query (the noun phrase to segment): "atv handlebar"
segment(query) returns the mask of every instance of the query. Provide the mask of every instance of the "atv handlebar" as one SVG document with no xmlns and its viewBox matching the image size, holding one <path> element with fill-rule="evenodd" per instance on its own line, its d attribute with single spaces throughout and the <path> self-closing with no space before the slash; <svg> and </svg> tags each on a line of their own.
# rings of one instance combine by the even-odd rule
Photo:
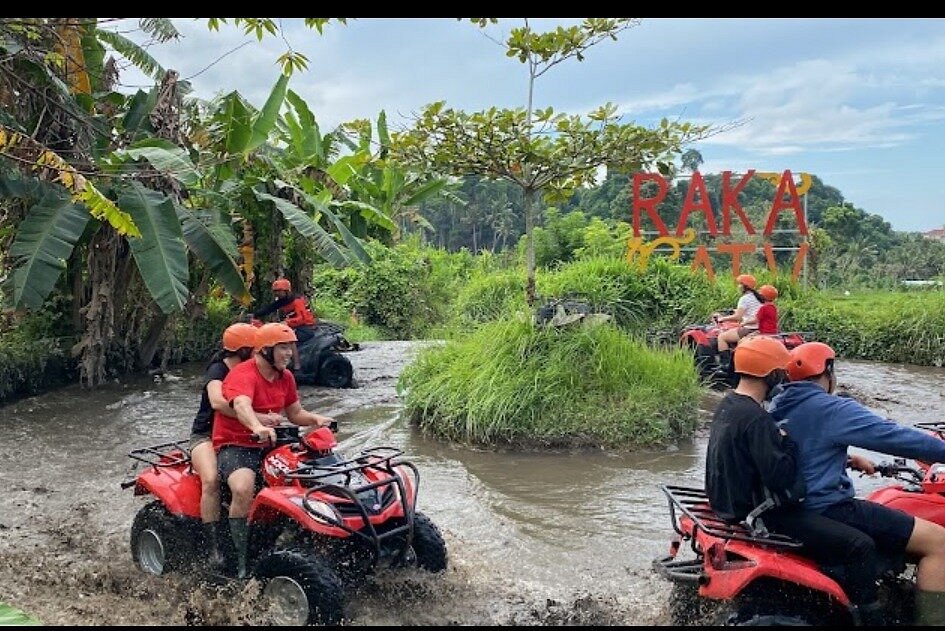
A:
<svg viewBox="0 0 945 631">
<path fill-rule="evenodd" d="M 876 465 L 875 469 L 882 477 L 897 478 L 909 482 L 921 483 L 924 479 L 924 475 L 919 469 L 905 464 L 905 460 L 897 459 L 892 462 L 883 462 Z M 900 474 L 907 474 L 901 477 Z"/>
<path fill-rule="evenodd" d="M 300 426 L 293 424 L 284 423 L 272 428 L 276 433 L 276 439 L 273 446 L 279 446 L 296 443 L 300 441 Z M 328 426 L 332 432 L 336 432 L 338 428 L 338 424 L 336 420 L 332 420 Z M 253 441 L 258 443 L 263 442 L 261 437 L 256 433 L 252 433 L 251 437 Z"/>
</svg>

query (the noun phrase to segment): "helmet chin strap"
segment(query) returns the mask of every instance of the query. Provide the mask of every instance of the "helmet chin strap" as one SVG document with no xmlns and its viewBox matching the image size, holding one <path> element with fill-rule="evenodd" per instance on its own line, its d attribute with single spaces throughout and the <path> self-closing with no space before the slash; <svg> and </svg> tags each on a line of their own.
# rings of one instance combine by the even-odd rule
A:
<svg viewBox="0 0 945 631">
<path fill-rule="evenodd" d="M 259 354 L 269 363 L 271 367 L 275 370 L 281 375 L 284 370 L 277 367 L 274 362 L 274 354 L 273 347 L 265 347 Z"/>
</svg>

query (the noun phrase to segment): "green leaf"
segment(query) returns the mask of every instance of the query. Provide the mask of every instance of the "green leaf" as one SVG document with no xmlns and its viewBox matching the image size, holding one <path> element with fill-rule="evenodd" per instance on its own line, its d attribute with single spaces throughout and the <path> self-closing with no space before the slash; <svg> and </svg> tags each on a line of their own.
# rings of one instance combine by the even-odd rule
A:
<svg viewBox="0 0 945 631">
<path fill-rule="evenodd" d="M 360 241 L 335 214 L 330 210 L 326 204 L 314 196 L 310 195 L 305 195 L 307 201 L 319 212 L 330 220 L 335 226 L 342 238 L 342 239 L 353 255 L 362 263 L 369 264 L 372 260 L 370 256 L 364 248 Z"/>
<path fill-rule="evenodd" d="M 346 267 L 349 262 L 344 252 L 327 232 L 301 209 L 287 200 L 254 190 L 255 197 L 262 201 L 271 201 L 295 229 L 304 236 L 312 239 L 316 251 L 335 267 Z"/>
<path fill-rule="evenodd" d="M 95 32 L 97 38 L 110 46 L 119 54 L 128 60 L 140 70 L 157 81 L 162 80 L 165 74 L 165 69 L 143 48 L 134 42 L 115 32 L 97 28 Z"/>
<path fill-rule="evenodd" d="M 44 195 L 29 211 L 18 227 L 14 241 L 10 248 L 9 255 L 17 264 L 10 278 L 12 289 L 8 294 L 14 308 L 39 308 L 50 294 L 61 274 L 66 268 L 67 262 L 91 217 L 85 208 L 72 202 L 66 191 L 59 187 L 44 186 Z"/>
<path fill-rule="evenodd" d="M 248 153 L 259 146 L 268 139 L 269 134 L 276 122 L 281 107 L 285 100 L 289 77 L 283 73 L 278 79 L 263 108 L 257 115 L 252 127 L 251 137 L 247 145 L 244 149 L 244 153 Z"/>
<path fill-rule="evenodd" d="M 123 126 L 126 131 L 131 132 L 137 131 L 143 122 L 147 123 L 148 128 L 150 128 L 150 123 L 148 117 L 156 103 L 158 90 L 154 89 L 147 93 L 140 90 L 132 97 L 128 106 L 128 110 L 123 120 Z"/>
<path fill-rule="evenodd" d="M 391 232 L 395 232 L 397 228 L 396 224 L 386 215 L 374 206 L 366 203 L 355 201 L 333 202 L 331 206 L 357 212 L 366 220 L 370 223 L 377 225 Z"/>
<path fill-rule="evenodd" d="M 195 186 L 199 180 L 199 175 L 186 150 L 168 143 L 171 147 L 147 146 L 139 146 L 117 151 L 112 154 L 119 158 L 129 158 L 133 160 L 144 158 L 160 171 L 190 187 Z"/>
<path fill-rule="evenodd" d="M 0 602 L 0 625 L 7 626 L 43 625 L 40 621 L 32 617 L 20 610 Z"/>
<path fill-rule="evenodd" d="M 237 252 L 235 240 L 232 233 L 217 229 L 223 226 L 213 225 L 210 212 L 197 212 L 177 206 L 177 213 L 182 225 L 183 237 L 190 248 L 200 260 L 204 262 L 231 295 L 240 300 L 249 297 L 238 267 L 232 256 Z"/>
<path fill-rule="evenodd" d="M 239 154 L 244 152 L 250 141 L 252 133 L 251 120 L 252 116 L 250 111 L 238 93 L 234 91 L 224 97 L 225 106 L 223 120 L 225 143 L 225 150 L 231 154 Z"/>
<path fill-rule="evenodd" d="M 121 206 L 127 210 L 142 233 L 141 239 L 129 239 L 129 243 L 140 273 L 151 295 L 164 313 L 169 314 L 183 309 L 189 295 L 187 284 L 189 277 L 186 249 L 180 223 L 173 200 L 136 182 L 132 182 L 119 199 Z"/>
<path fill-rule="evenodd" d="M 343 187 L 352 176 L 358 173 L 360 167 L 370 159 L 370 155 L 364 151 L 359 151 L 358 153 L 340 158 L 331 165 L 325 169 L 326 173 L 336 182 Z"/>
</svg>

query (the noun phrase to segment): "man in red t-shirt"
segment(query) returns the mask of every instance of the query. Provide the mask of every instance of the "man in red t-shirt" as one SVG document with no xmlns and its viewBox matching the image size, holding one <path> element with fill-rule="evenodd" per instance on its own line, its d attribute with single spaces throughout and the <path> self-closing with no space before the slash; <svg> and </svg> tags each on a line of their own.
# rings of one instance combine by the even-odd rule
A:
<svg viewBox="0 0 945 631">
<path fill-rule="evenodd" d="M 261 422 L 256 413 L 283 414 L 292 424 L 317 427 L 330 425 L 332 418 L 304 410 L 300 403 L 293 374 L 287 368 L 292 358 L 293 346 L 297 339 L 293 329 L 282 322 L 262 325 L 256 332 L 253 358 L 232 368 L 222 382 L 223 395 L 236 414 L 236 419 L 215 411 L 212 439 L 214 448 L 218 451 L 220 478 L 228 483 L 232 496 L 229 513 L 229 523 L 239 562 L 238 577 L 243 578 L 246 574 L 247 519 L 256 488 L 256 480 L 267 445 L 275 440 L 275 430 Z"/>
</svg>

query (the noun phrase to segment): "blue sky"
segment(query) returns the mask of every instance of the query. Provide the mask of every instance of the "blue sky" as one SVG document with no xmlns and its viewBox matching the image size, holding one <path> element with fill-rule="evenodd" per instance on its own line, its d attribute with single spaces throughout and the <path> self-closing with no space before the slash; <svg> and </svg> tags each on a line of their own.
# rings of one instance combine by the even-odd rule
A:
<svg viewBox="0 0 945 631">
<path fill-rule="evenodd" d="M 535 105 L 580 115 L 607 102 L 616 104 L 625 121 L 651 126 L 664 117 L 723 127 L 737 120 L 742 124 L 693 145 L 704 157 L 703 173 L 746 170 L 810 172 L 841 191 L 855 206 L 882 216 L 898 231 L 924 231 L 945 225 L 945 19 L 789 18 L 644 18 L 639 25 L 588 50 L 584 62 L 570 60 L 552 69 L 536 83 Z M 392 126 L 401 126 L 431 101 L 445 100 L 449 107 L 471 111 L 492 107 L 524 107 L 527 94 L 527 69 L 471 23 L 450 18 L 359 18 L 327 26 L 322 36 L 304 27 L 298 18 L 282 18 L 286 38 L 268 37 L 261 42 L 230 25 L 210 33 L 205 20 L 173 19 L 183 37 L 147 49 L 166 68 L 176 68 L 202 98 L 235 90 L 260 107 L 279 74 L 276 58 L 286 50 L 286 42 L 310 58 L 309 70 L 294 74 L 289 85 L 308 102 L 324 130 L 354 118 L 374 118 L 383 108 Z M 484 32 L 499 41 L 522 20 L 505 18 Z M 127 36 L 144 44 L 134 18 L 113 24 Z M 127 89 L 146 81 L 130 68 L 120 76 Z M 539 31 L 576 20 L 533 19 Z"/>
</svg>

